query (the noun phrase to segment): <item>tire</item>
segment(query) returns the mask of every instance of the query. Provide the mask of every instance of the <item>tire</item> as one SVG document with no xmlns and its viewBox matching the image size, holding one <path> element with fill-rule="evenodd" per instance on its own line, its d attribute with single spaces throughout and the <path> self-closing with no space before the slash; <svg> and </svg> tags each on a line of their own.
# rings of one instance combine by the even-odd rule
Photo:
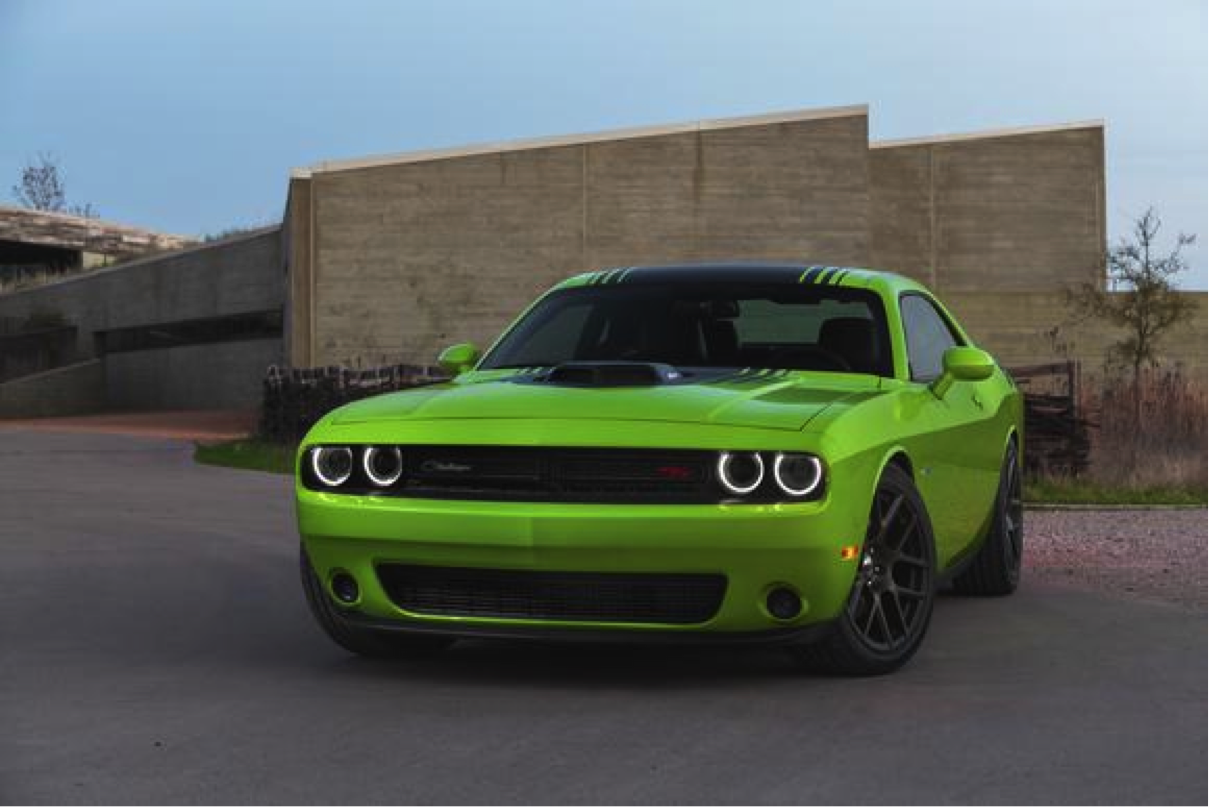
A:
<svg viewBox="0 0 1209 807">
<path fill-rule="evenodd" d="M 934 536 L 926 508 L 910 476 L 895 464 L 886 468 L 875 492 L 867 530 L 851 593 L 830 634 L 815 643 L 788 648 L 793 658 L 801 667 L 814 672 L 853 676 L 883 675 L 897 670 L 915 654 L 928 630 L 935 598 L 936 581 Z"/>
<path fill-rule="evenodd" d="M 1021 495 L 1021 472 L 1017 448 L 1013 439 L 1006 452 L 993 514 L 986 538 L 970 564 L 953 582 L 953 590 L 959 594 L 978 596 L 1005 596 L 1014 592 L 1019 582 L 1024 544 L 1023 509 Z"/>
<path fill-rule="evenodd" d="M 443 650 L 454 643 L 453 638 L 437 636 L 398 634 L 369 630 L 348 624 L 340 615 L 314 570 L 304 549 L 300 549 L 300 567 L 303 589 L 308 606 L 316 621 L 329 638 L 342 648 L 356 655 L 377 659 L 401 659 L 421 657 Z"/>
</svg>

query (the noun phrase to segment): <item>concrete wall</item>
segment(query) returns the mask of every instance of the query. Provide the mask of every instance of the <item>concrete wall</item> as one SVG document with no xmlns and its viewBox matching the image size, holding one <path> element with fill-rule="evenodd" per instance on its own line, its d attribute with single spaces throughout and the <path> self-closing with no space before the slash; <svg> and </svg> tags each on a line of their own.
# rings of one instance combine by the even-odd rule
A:
<svg viewBox="0 0 1209 807">
<path fill-rule="evenodd" d="M 56 313 L 78 329 L 74 353 L 64 360 L 80 361 L 96 357 L 96 332 L 281 309 L 284 303 L 286 278 L 283 271 L 280 228 L 273 227 L 243 236 L 117 266 L 27 290 L 0 295 L 0 317 L 20 320 L 32 314 Z M 282 361 L 281 339 L 218 343 L 162 350 L 142 350 L 112 354 L 103 359 L 113 372 L 106 385 L 108 407 L 125 409 L 198 408 L 256 404 L 260 398 L 260 379 L 268 364 Z M 194 361 L 191 371 L 181 363 L 186 355 Z"/>
<path fill-rule="evenodd" d="M 1087 281 L 1103 282 L 1105 240 L 1104 185 L 1104 130 L 1099 123 L 995 134 L 873 144 L 870 152 L 871 246 L 870 265 L 914 276 L 942 294 L 954 291 L 1036 291 L 1074 286 Z"/>
<path fill-rule="evenodd" d="M 1100 321 L 1081 319 L 1075 315 L 1064 293 L 1042 292 L 1010 292 L 1004 293 L 952 292 L 944 295 L 944 302 L 960 320 L 975 340 L 1008 366 L 1074 359 L 1081 360 L 1085 373 L 1095 374 L 1102 371 L 1111 345 L 1124 337 L 1124 333 Z M 1159 342 L 1165 366 L 1182 368 L 1191 375 L 1203 378 L 1207 370 L 1207 346 L 1209 317 L 1205 292 L 1186 292 L 1187 297 L 1195 302 L 1196 312 Z"/>
<path fill-rule="evenodd" d="M 487 344 L 534 296 L 561 278 L 585 270 L 633 263 L 728 258 L 803 260 L 842 264 L 863 263 L 868 253 L 867 117 L 863 107 L 771 119 L 752 119 L 507 147 L 320 167 L 293 180 L 290 197 L 291 360 L 294 365 L 426 363 L 446 344 L 466 339 Z"/>
<path fill-rule="evenodd" d="M 455 341 L 489 342 L 535 295 L 562 277 L 592 269 L 640 263 L 740 259 L 867 265 L 914 275 L 941 293 L 1033 293 L 1101 281 L 1104 263 L 1104 136 L 1102 124 L 1082 124 L 868 145 L 864 107 L 745 119 L 319 165 L 293 178 L 286 220 L 290 277 L 289 359 L 296 366 L 430 362 L 440 348 Z M 1012 305 L 998 306 L 990 298 L 974 307 L 992 333 L 1014 328 Z"/>
<path fill-rule="evenodd" d="M 236 341 L 112 354 L 106 357 L 105 398 L 108 408 L 119 410 L 233 409 L 254 407 L 260 404 L 266 367 L 283 362 L 280 340 L 261 339 L 246 341 Z"/>
<path fill-rule="evenodd" d="M 94 359 L 19 378 L 0 384 L 0 418 L 33 418 L 66 416 L 94 412 L 104 407 L 105 368 L 102 361 Z"/>
</svg>

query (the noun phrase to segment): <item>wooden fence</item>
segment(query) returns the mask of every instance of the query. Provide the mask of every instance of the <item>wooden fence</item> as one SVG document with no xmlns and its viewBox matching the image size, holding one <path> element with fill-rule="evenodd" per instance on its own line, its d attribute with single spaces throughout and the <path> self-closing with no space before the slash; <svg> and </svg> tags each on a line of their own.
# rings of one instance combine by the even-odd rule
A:
<svg viewBox="0 0 1209 807">
<path fill-rule="evenodd" d="M 1088 468 L 1090 453 L 1090 430 L 1093 426 L 1081 411 L 1080 388 L 1080 366 L 1076 361 L 1010 368 L 1009 372 L 1025 394 L 1025 471 L 1031 475 L 1057 474 L 1077 476 Z"/>
<path fill-rule="evenodd" d="M 287 442 L 299 441 L 317 421 L 333 409 L 352 401 L 388 392 L 420 386 L 446 380 L 439 368 L 402 364 L 363 370 L 334 367 L 305 369 L 270 367 L 265 379 L 260 425 L 260 436 L 271 440 Z"/>
</svg>

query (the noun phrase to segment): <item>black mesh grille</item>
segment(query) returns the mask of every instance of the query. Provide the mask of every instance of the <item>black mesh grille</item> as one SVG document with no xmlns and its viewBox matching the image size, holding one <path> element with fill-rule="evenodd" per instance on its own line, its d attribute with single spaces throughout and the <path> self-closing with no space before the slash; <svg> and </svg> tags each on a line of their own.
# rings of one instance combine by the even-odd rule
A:
<svg viewBox="0 0 1209 807">
<path fill-rule="evenodd" d="M 727 584 L 723 575 L 703 574 L 542 572 L 453 568 L 387 564 L 378 567 L 379 577 L 388 595 L 397 606 L 408 612 L 427 615 L 637 623 L 694 624 L 706 622 L 718 612 Z"/>
<path fill-rule="evenodd" d="M 528 501 L 692 503 L 719 501 L 720 493 L 713 479 L 714 452 L 669 450 L 447 446 L 403 446 L 405 472 L 402 482 L 385 493 L 426 498 L 460 498 Z"/>
</svg>

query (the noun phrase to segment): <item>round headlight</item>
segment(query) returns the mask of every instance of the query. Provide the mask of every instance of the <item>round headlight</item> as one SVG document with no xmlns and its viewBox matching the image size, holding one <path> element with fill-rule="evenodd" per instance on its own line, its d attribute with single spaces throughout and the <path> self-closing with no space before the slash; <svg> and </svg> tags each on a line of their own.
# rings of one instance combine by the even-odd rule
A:
<svg viewBox="0 0 1209 807">
<path fill-rule="evenodd" d="M 799 497 L 808 495 L 818 489 L 823 477 L 822 464 L 818 458 L 809 454 L 777 453 L 774 462 L 774 477 L 781 490 L 792 496 Z"/>
<path fill-rule="evenodd" d="M 324 446 L 311 449 L 311 467 L 315 477 L 323 484 L 328 487 L 336 487 L 343 484 L 350 478 L 353 468 L 353 454 L 351 449 L 347 447 L 339 447 Z"/>
<path fill-rule="evenodd" d="M 764 472 L 763 460 L 758 453 L 752 452 L 735 453 L 723 452 L 719 458 L 717 469 L 719 481 L 726 490 L 736 495 L 746 495 L 757 489 L 763 480 Z"/>
<path fill-rule="evenodd" d="M 403 469 L 402 456 L 399 448 L 392 446 L 374 446 L 366 449 L 363 455 L 363 467 L 366 475 L 373 484 L 380 487 L 387 487 L 396 483 L 402 475 Z"/>
</svg>

